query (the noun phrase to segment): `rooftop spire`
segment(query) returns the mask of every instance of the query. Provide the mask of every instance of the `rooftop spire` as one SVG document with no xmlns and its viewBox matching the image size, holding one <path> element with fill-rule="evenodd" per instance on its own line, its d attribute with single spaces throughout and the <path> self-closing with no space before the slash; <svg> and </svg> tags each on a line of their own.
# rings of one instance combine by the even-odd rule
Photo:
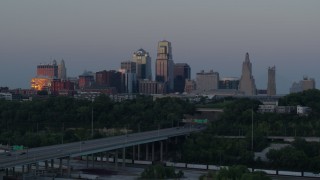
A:
<svg viewBox="0 0 320 180">
<path fill-rule="evenodd" d="M 248 51 L 246 54 L 245 61 L 246 62 L 250 62 L 249 55 Z"/>
</svg>

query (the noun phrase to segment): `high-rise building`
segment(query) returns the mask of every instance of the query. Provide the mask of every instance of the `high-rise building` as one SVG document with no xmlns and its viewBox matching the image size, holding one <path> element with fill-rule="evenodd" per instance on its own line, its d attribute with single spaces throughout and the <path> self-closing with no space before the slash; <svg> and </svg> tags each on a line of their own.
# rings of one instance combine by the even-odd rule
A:
<svg viewBox="0 0 320 180">
<path fill-rule="evenodd" d="M 125 61 L 121 62 L 121 66 L 120 69 L 123 69 L 127 72 L 132 73 L 136 73 L 136 63 L 131 61 Z"/>
<path fill-rule="evenodd" d="M 196 90 L 196 82 L 194 80 L 186 79 L 184 92 L 189 93 L 194 92 L 192 91 Z"/>
<path fill-rule="evenodd" d="M 132 60 L 132 61 L 136 63 L 136 76 L 137 80 L 143 79 L 147 79 L 152 80 L 151 63 L 151 57 L 148 55 L 150 54 L 143 49 L 141 47 L 140 49 L 133 53 Z"/>
<path fill-rule="evenodd" d="M 58 66 L 56 60 L 53 60 L 53 62 L 49 64 L 41 64 L 37 66 L 37 77 L 42 77 L 54 79 L 54 78 L 58 78 Z"/>
<path fill-rule="evenodd" d="M 66 73 L 67 70 L 66 69 L 64 60 L 62 59 L 59 65 L 58 66 L 58 78 L 62 80 L 66 80 L 67 78 L 67 71 Z"/>
<path fill-rule="evenodd" d="M 293 83 L 291 88 L 290 89 L 290 93 L 295 93 L 300 92 L 311 89 L 315 89 L 316 87 L 315 83 L 315 79 L 313 78 L 309 78 L 307 76 L 303 77 L 303 80 L 302 80 L 298 83 L 295 82 Z"/>
<path fill-rule="evenodd" d="M 96 81 L 97 85 L 101 86 L 110 87 L 115 87 L 117 92 L 117 93 L 121 93 L 123 88 L 122 87 L 122 73 L 114 70 L 106 71 L 105 69 L 104 71 L 96 72 Z M 79 84 L 80 86 L 80 83 Z"/>
<path fill-rule="evenodd" d="M 93 85 L 94 81 L 94 76 L 92 72 L 88 72 L 86 71 L 81 75 L 79 77 L 79 88 L 81 89 L 85 89 L 89 88 Z"/>
<path fill-rule="evenodd" d="M 254 78 L 252 74 L 252 65 L 249 58 L 249 54 L 247 52 L 246 54 L 245 60 L 243 63 L 242 69 L 242 73 L 239 84 L 239 91 L 243 92 L 244 94 L 249 96 L 256 95 L 256 87 Z"/>
<path fill-rule="evenodd" d="M 233 77 L 227 77 L 225 78 L 220 78 L 219 81 L 219 89 L 233 89 L 238 90 L 239 84 L 239 78 Z"/>
<path fill-rule="evenodd" d="M 276 87 L 275 72 L 276 70 L 274 65 L 273 67 L 269 67 L 268 70 L 268 78 L 267 91 L 267 95 L 271 96 L 276 95 Z"/>
<path fill-rule="evenodd" d="M 174 66 L 174 92 L 178 92 L 182 93 L 184 92 L 185 84 L 186 80 L 191 78 L 191 69 L 189 65 L 185 63 L 176 63 Z"/>
<path fill-rule="evenodd" d="M 219 73 L 212 70 L 209 71 L 211 72 L 205 72 L 202 70 L 201 72 L 196 74 L 196 88 L 198 92 L 207 92 L 218 89 L 219 81 Z"/>
<path fill-rule="evenodd" d="M 166 88 L 169 92 L 172 91 L 173 91 L 174 86 L 174 82 L 173 73 L 174 63 L 172 59 L 172 50 L 171 43 L 168 41 L 167 41 L 163 40 L 165 41 L 160 41 L 158 44 L 157 54 L 156 65 L 156 81 L 158 82 L 162 82 L 166 84 Z"/>
</svg>

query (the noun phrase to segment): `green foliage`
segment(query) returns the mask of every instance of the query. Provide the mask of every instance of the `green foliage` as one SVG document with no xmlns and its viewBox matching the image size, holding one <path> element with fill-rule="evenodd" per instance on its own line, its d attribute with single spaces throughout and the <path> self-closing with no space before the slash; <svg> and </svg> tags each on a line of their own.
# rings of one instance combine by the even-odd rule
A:
<svg viewBox="0 0 320 180">
<path fill-rule="evenodd" d="M 98 129 L 126 128 L 135 131 L 143 131 L 160 128 L 170 127 L 177 124 L 183 118 L 183 114 L 193 113 L 195 109 L 193 105 L 187 102 L 177 98 L 164 98 L 153 101 L 152 96 L 139 96 L 135 99 L 122 102 L 113 102 L 108 96 L 101 95 L 93 102 L 86 100 L 79 100 L 68 97 L 50 97 L 47 99 L 37 99 L 30 102 L 26 102 L 8 101 L 0 100 L 0 143 L 5 144 L 19 144 L 31 147 L 39 146 L 42 144 L 55 144 L 63 142 L 69 142 L 88 139 L 91 138 L 91 122 L 93 114 L 94 132 L 94 138 L 98 138 L 106 136 L 98 131 Z M 35 142 L 29 141 L 28 137 L 38 140 Z M 54 137 L 47 137 L 48 134 Z"/>
<path fill-rule="evenodd" d="M 172 167 L 165 167 L 162 165 L 158 165 L 160 164 L 156 165 L 149 166 L 145 169 L 144 170 L 141 174 L 141 179 L 160 179 L 177 178 L 181 178 L 185 175 L 184 174 L 181 170 L 177 173 L 175 173 L 175 169 Z"/>
</svg>

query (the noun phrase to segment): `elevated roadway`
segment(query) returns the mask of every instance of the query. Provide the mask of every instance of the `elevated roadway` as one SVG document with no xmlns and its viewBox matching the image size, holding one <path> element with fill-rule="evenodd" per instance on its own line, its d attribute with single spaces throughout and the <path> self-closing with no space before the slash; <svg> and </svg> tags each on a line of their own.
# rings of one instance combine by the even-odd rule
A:
<svg viewBox="0 0 320 180">
<path fill-rule="evenodd" d="M 205 129 L 205 127 L 190 127 L 184 126 L 177 128 L 178 127 L 172 128 L 162 129 L 125 135 L 111 137 L 99 139 L 83 141 L 71 143 L 48 146 L 28 149 L 23 151 L 18 151 L 6 154 L 0 156 L 0 169 L 4 169 L 13 167 L 17 166 L 28 165 L 49 160 L 66 158 L 75 157 L 114 150 L 131 146 L 153 142 L 165 140 L 169 138 L 174 137 L 190 134 L 190 133 L 200 131 Z"/>
</svg>

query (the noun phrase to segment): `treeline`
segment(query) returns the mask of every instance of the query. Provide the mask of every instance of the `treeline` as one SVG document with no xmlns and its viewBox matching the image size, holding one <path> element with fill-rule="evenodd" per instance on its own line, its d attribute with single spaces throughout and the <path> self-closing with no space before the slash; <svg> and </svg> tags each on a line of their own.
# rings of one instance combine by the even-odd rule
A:
<svg viewBox="0 0 320 180">
<path fill-rule="evenodd" d="M 312 113 L 307 116 L 300 116 L 296 114 L 283 114 L 269 113 L 261 114 L 257 113 L 260 102 L 255 100 L 245 99 L 235 99 L 229 98 L 225 100 L 219 100 L 209 103 L 209 107 L 213 104 L 223 105 L 224 112 L 220 119 L 211 123 L 208 127 L 206 131 L 190 136 L 181 149 L 182 155 L 182 160 L 189 163 L 200 163 L 222 165 L 245 164 L 249 166 L 263 167 L 276 169 L 280 168 L 282 169 L 301 170 L 319 172 L 320 166 L 320 143 L 315 142 L 311 143 L 298 139 L 292 145 L 280 150 L 272 150 L 268 155 L 270 162 L 266 163 L 254 159 L 254 152 L 260 152 L 269 145 L 266 136 L 293 136 L 297 137 L 310 136 L 320 137 L 320 90 L 309 90 L 301 93 L 291 94 L 280 99 L 280 105 L 290 105 L 294 106 L 298 105 L 307 106 L 312 108 Z M 224 139 L 216 136 L 244 136 L 244 139 Z"/>
<path fill-rule="evenodd" d="M 0 143 L 5 144 L 17 144 L 32 147 L 72 141 L 91 138 L 91 122 L 93 116 L 94 132 L 94 139 L 105 135 L 98 130 L 115 128 L 118 129 L 128 129 L 132 131 L 143 131 L 147 130 L 174 126 L 183 118 L 183 114 L 188 113 L 193 113 L 195 110 L 194 105 L 177 98 L 163 98 L 153 101 L 152 97 L 148 96 L 139 96 L 135 99 L 121 102 L 114 102 L 108 97 L 103 95 L 96 98 L 93 102 L 86 100 L 79 100 L 67 97 L 53 97 L 43 100 L 36 100 L 28 102 L 20 102 L 0 100 Z"/>
</svg>

